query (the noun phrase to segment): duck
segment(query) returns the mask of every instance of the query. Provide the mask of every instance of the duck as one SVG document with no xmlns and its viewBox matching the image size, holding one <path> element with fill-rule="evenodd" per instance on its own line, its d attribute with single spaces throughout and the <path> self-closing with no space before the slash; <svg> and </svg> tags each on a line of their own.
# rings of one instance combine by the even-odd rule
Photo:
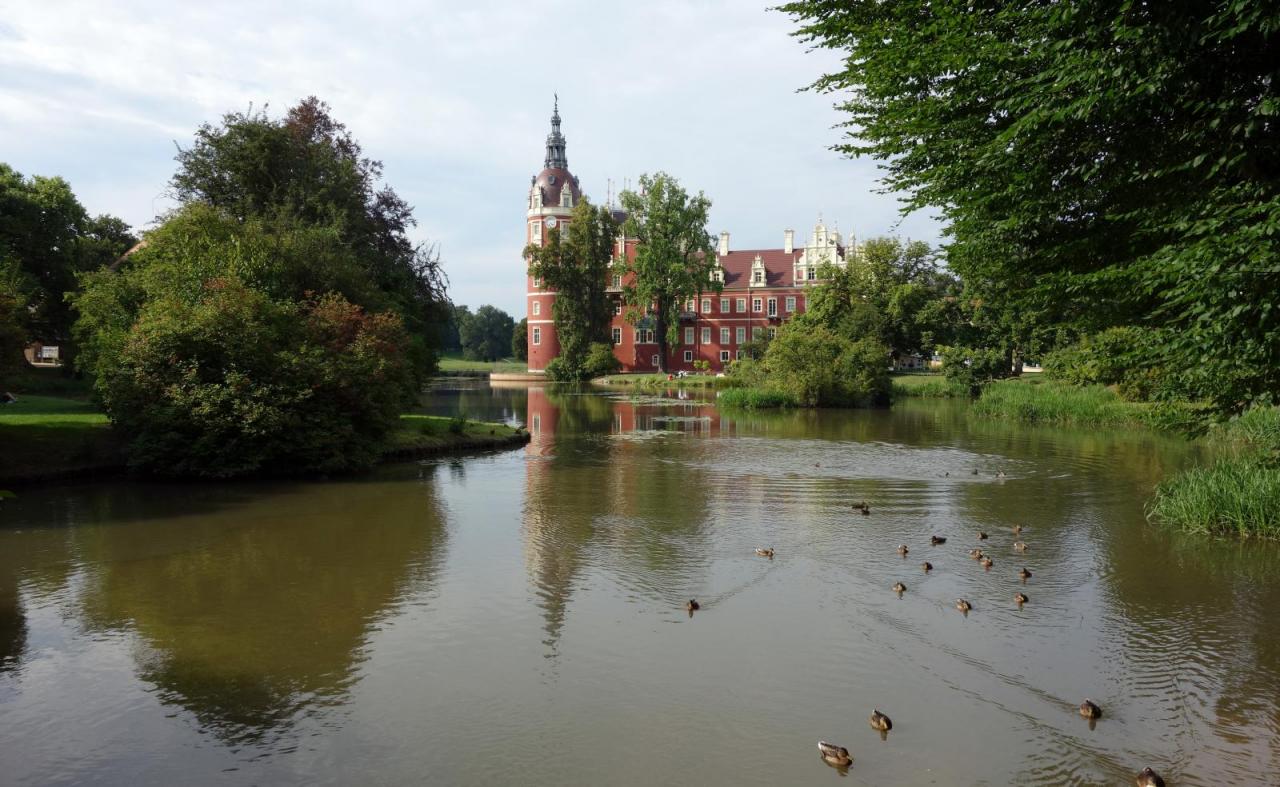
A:
<svg viewBox="0 0 1280 787">
<path fill-rule="evenodd" d="M 971 473 L 971 475 L 975 476 L 979 475 L 979 470 L 976 468 L 974 468 Z"/>
<path fill-rule="evenodd" d="M 1015 524 L 1011 529 L 1012 533 L 1016 535 L 1021 533 L 1023 529 L 1023 526 L 1019 524 Z"/>
<path fill-rule="evenodd" d="M 901 581 L 893 583 L 892 590 L 901 596 L 905 592 L 907 588 Z"/>
<path fill-rule="evenodd" d="M 684 607 L 687 611 L 691 612 L 695 611 L 700 610 L 700 606 L 699 602 L 693 599 L 689 599 L 686 603 Z"/>
<path fill-rule="evenodd" d="M 1024 594 L 1018 591 L 1015 595 L 1015 599 L 1016 603 L 1020 606 L 1028 602 L 1029 598 Z"/>
<path fill-rule="evenodd" d="M 1165 787 L 1165 782 L 1159 774 L 1149 767 L 1145 767 L 1137 776 L 1135 782 L 1138 787 Z"/>
<path fill-rule="evenodd" d="M 947 540 L 946 538 L 941 536 L 933 535 L 930 539 L 931 545 L 936 545 L 945 544 Z"/>
<path fill-rule="evenodd" d="M 956 600 L 956 604 L 955 605 L 957 609 L 967 614 L 972 608 L 972 604 L 965 599 L 961 598 Z"/>
<path fill-rule="evenodd" d="M 904 543 L 897 548 L 897 552 L 901 555 L 905 557 L 909 552 L 908 548 Z"/>
<path fill-rule="evenodd" d="M 975 560 L 979 560 L 983 557 L 983 553 L 981 549 L 977 548 L 974 548 L 969 551 L 969 557 Z"/>
<path fill-rule="evenodd" d="M 877 709 L 873 709 L 873 711 L 869 718 L 869 723 L 872 728 L 881 732 L 889 732 L 892 728 L 892 723 L 889 717 L 881 712 Z"/>
<path fill-rule="evenodd" d="M 1023 582 L 1032 577 L 1032 573 L 1026 568 L 1024 567 L 1019 570 L 1018 575 Z"/>
<path fill-rule="evenodd" d="M 1006 473 L 1002 470 L 997 473 L 996 477 L 1002 479 L 1006 478 Z"/>
<path fill-rule="evenodd" d="M 987 570 L 991 569 L 993 565 L 993 560 L 987 556 L 983 556 L 979 561 L 983 568 Z"/>
<path fill-rule="evenodd" d="M 1102 715 L 1102 708 L 1087 697 L 1079 707 L 1079 712 L 1081 716 L 1090 719 L 1099 719 Z"/>
<path fill-rule="evenodd" d="M 981 540 L 987 540 L 989 535 L 985 532 L 981 530 L 977 532 L 977 537 Z"/>
<path fill-rule="evenodd" d="M 830 764 L 839 767 L 846 767 L 852 763 L 853 759 L 846 748 L 823 741 L 818 741 L 818 747 L 823 759 Z"/>
<path fill-rule="evenodd" d="M 759 556 L 770 558 L 774 557 L 774 548 L 755 548 L 755 554 Z"/>
<path fill-rule="evenodd" d="M 1027 551 L 1027 546 L 1024 542 L 1020 541 L 1016 541 L 1013 545 L 1014 549 L 1020 552 L 1024 552 Z"/>
<path fill-rule="evenodd" d="M 931 563 L 926 561 L 921 564 L 921 568 L 926 572 L 932 571 L 933 567 Z"/>
</svg>

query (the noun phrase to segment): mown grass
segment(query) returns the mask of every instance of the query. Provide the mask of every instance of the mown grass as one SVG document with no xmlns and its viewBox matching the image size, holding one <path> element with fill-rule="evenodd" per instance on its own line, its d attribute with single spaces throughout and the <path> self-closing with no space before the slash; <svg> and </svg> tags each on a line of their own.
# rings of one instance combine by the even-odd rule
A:
<svg viewBox="0 0 1280 787">
<path fill-rule="evenodd" d="M 944 376 L 936 374 L 894 374 L 892 378 L 892 391 L 894 398 L 902 397 L 935 398 L 970 398 L 969 386 L 947 380 Z"/>
<path fill-rule="evenodd" d="M 457 417 L 406 414 L 401 416 L 399 427 L 391 432 L 384 441 L 384 455 L 389 457 L 419 453 L 445 452 L 454 448 L 482 448 L 488 445 L 496 446 L 508 444 L 520 433 L 517 429 L 503 424 L 475 421 Z"/>
<path fill-rule="evenodd" d="M 769 409 L 795 407 L 797 403 L 790 394 L 772 390 L 755 388 L 730 388 L 719 393 L 715 404 L 723 407 L 749 409 Z"/>
<path fill-rule="evenodd" d="M 629 387 L 652 390 L 673 387 L 698 388 L 718 388 L 730 385 L 730 378 L 711 375 L 692 374 L 682 378 L 674 377 L 670 380 L 666 373 L 631 373 L 608 375 L 594 379 L 592 383 L 601 385 Z"/>
<path fill-rule="evenodd" d="M 527 362 L 510 358 L 491 362 L 485 361 L 467 360 L 457 355 L 446 355 L 439 360 L 439 371 L 443 373 L 470 372 L 495 372 L 520 373 L 527 372 L 528 368 Z"/>
<path fill-rule="evenodd" d="M 0 479 L 11 481 L 29 480 L 59 474 L 91 469 L 121 467 L 125 463 L 121 443 L 111 431 L 106 417 L 87 401 L 57 397 L 19 394 L 17 402 L 0 407 Z"/>
<path fill-rule="evenodd" d="M 1220 459 L 1206 467 L 1194 468 L 1175 475 L 1159 484 L 1147 508 L 1149 518 L 1187 533 L 1206 535 L 1271 538 L 1280 538 L 1280 466 L 1263 455 L 1250 454 Z"/>
<path fill-rule="evenodd" d="M 1113 391 L 1103 386 L 1076 386 L 1048 381 L 1006 380 L 992 383 L 984 387 L 979 398 L 973 403 L 971 412 L 979 416 L 1012 419 L 1033 423 L 1115 426 L 1146 424 L 1151 416 L 1152 405 L 1124 401 Z"/>
</svg>

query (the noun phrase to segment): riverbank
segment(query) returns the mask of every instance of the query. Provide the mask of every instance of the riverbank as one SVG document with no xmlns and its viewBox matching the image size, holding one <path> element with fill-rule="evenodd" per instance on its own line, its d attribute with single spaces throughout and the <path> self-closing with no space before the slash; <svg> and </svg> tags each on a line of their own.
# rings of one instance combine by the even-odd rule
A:
<svg viewBox="0 0 1280 787">
<path fill-rule="evenodd" d="M 2 407 L 0 413 L 0 487 L 60 479 L 109 475 L 124 472 L 128 466 L 124 442 L 111 428 L 107 418 L 87 400 L 48 396 L 20 395 L 17 402 Z M 382 454 L 383 461 L 394 461 L 435 455 L 515 447 L 529 441 L 529 433 L 501 424 L 412 414 L 401 416 L 401 426 L 388 435 Z"/>
<path fill-rule="evenodd" d="M 678 378 L 662 373 L 629 373 L 608 375 L 591 380 L 591 384 L 614 387 L 629 387 L 647 390 L 651 390 L 669 387 L 702 388 L 715 389 L 729 386 L 731 378 L 700 374 L 692 374 Z"/>
</svg>

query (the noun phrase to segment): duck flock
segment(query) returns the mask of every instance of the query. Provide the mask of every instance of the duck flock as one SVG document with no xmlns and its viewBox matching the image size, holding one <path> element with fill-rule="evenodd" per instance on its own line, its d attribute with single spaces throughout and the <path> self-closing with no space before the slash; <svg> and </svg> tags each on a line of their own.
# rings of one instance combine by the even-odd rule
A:
<svg viewBox="0 0 1280 787">
<path fill-rule="evenodd" d="M 843 772 L 853 763 L 853 757 L 846 747 L 819 740 L 818 747 L 822 760 Z M 878 709 L 873 709 L 869 719 L 869 726 L 878 732 L 883 740 L 893 727 L 892 720 Z M 1149 766 L 1136 775 L 1135 784 L 1139 787 L 1165 787 L 1165 780 Z M 1088 719 L 1091 728 L 1102 715 L 1102 707 L 1086 697 L 1078 709 L 1081 716 Z M 989 572 L 995 561 L 978 546 L 969 550 L 968 555 Z M 1014 525 L 1011 532 L 1015 540 L 1011 547 L 1022 555 L 1028 551 L 1028 546 L 1021 538 L 1023 525 Z M 971 602 L 963 598 L 957 598 L 954 606 L 966 616 L 975 609 Z M 853 511 L 868 517 L 871 512 L 869 504 L 864 500 L 853 505 Z M 774 547 L 760 547 L 755 549 L 755 555 L 773 560 L 775 553 Z M 1013 601 L 1021 608 L 1031 600 L 1023 591 L 1014 593 Z M 1016 572 L 1024 586 L 1032 577 L 1032 573 L 1024 565 Z M 695 599 L 689 599 L 684 607 L 691 617 L 701 607 Z M 907 591 L 907 585 L 898 580 L 890 588 L 901 597 Z M 946 544 L 947 538 L 933 534 L 929 540 L 932 547 Z M 903 543 L 897 547 L 897 553 L 905 559 L 911 550 Z M 980 530 L 976 534 L 978 541 L 989 541 L 989 534 Z M 923 561 L 920 568 L 927 573 L 934 569 L 930 561 Z"/>
</svg>

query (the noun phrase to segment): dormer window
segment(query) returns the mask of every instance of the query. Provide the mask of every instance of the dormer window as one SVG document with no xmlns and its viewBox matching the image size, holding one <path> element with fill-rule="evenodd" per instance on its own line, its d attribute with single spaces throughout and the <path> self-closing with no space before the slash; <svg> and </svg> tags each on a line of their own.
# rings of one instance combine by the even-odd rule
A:
<svg viewBox="0 0 1280 787">
<path fill-rule="evenodd" d="M 753 272 L 753 284 L 763 284 L 763 271 L 758 269 Z"/>
<path fill-rule="evenodd" d="M 561 190 L 561 207 L 572 208 L 572 193 L 567 182 Z"/>
</svg>

